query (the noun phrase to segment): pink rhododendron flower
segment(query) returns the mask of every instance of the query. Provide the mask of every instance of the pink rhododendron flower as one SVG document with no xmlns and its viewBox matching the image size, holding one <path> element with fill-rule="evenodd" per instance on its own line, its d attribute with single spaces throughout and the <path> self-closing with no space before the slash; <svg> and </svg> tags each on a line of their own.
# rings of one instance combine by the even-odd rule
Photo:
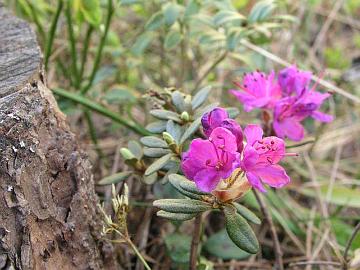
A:
<svg viewBox="0 0 360 270">
<path fill-rule="evenodd" d="M 297 69 L 296 65 L 292 65 L 292 66 L 286 68 L 280 71 L 278 77 L 278 81 L 284 95 L 291 96 L 294 92 L 298 95 L 300 95 L 304 89 L 307 89 L 309 85 L 311 79 L 312 73 L 308 71 L 302 71 Z"/>
<path fill-rule="evenodd" d="M 290 179 L 283 167 L 277 164 L 285 155 L 291 155 L 285 153 L 285 144 L 283 140 L 274 136 L 263 138 L 263 131 L 260 126 L 251 124 L 245 128 L 244 132 L 247 142 L 244 151 L 241 163 L 241 167 L 252 186 L 263 192 L 266 191 L 262 183 L 268 184 L 270 186 L 276 188 L 282 187 L 290 182 Z"/>
<path fill-rule="evenodd" d="M 206 192 L 210 192 L 215 189 L 220 181 L 229 177 L 234 170 L 236 168 L 240 166 L 240 155 L 237 151 L 238 146 L 237 145 L 236 138 L 231 131 L 221 127 L 214 128 L 207 140 L 200 139 L 196 139 L 191 142 L 189 150 L 182 155 L 182 162 L 181 164 L 182 170 L 187 178 L 193 180 L 199 189 Z"/>
<path fill-rule="evenodd" d="M 309 90 L 303 89 L 302 93 L 298 96 L 293 96 L 284 98 L 277 102 L 274 109 L 274 114 L 273 127 L 276 135 L 282 138 L 288 137 L 290 139 L 295 141 L 299 141 L 303 139 L 304 135 L 304 129 L 300 122 L 306 118 L 310 116 L 319 121 L 327 123 L 333 120 L 333 116 L 317 111 L 325 99 L 326 99 L 331 95 L 327 93 L 324 94 L 314 91 L 314 89 Z"/>
<path fill-rule="evenodd" d="M 274 78 L 276 73 L 272 72 L 268 75 L 261 72 L 251 72 L 253 73 L 246 74 L 242 84 L 235 82 L 235 84 L 243 91 L 233 90 L 229 91 L 244 105 L 244 110 L 248 112 L 255 108 L 272 108 L 277 100 L 281 98 L 281 89 L 278 83 Z"/>
<path fill-rule="evenodd" d="M 213 130 L 218 127 L 222 127 L 232 132 L 232 134 L 236 137 L 236 141 L 238 146 L 238 151 L 241 152 L 243 148 L 243 133 L 241 128 L 239 124 L 234 120 L 229 118 L 229 116 L 226 110 L 218 107 L 213 109 L 213 110 L 209 112 L 204 114 L 201 120 L 203 128 L 203 130 L 206 136 L 209 137 Z"/>
</svg>

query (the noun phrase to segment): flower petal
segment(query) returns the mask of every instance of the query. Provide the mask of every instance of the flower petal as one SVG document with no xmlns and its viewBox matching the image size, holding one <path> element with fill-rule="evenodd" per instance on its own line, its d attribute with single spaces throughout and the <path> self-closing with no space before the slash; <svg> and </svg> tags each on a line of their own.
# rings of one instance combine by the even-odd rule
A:
<svg viewBox="0 0 360 270">
<path fill-rule="evenodd" d="M 258 125 L 252 124 L 248 124 L 250 125 L 247 125 L 244 131 L 245 136 L 248 144 L 252 146 L 255 142 L 261 140 L 263 136 L 263 132 L 262 128 Z"/>
<path fill-rule="evenodd" d="M 290 182 L 290 178 L 289 177 L 286 173 L 285 169 L 279 165 L 271 165 L 273 166 L 263 167 L 259 168 L 253 171 L 257 176 L 261 178 L 262 182 L 267 184 L 272 187 L 276 188 L 280 188 L 289 183 Z"/>
<path fill-rule="evenodd" d="M 283 138 L 287 137 L 292 140 L 297 141 L 299 141 L 303 139 L 304 135 L 304 129 L 300 122 L 299 122 L 292 118 L 285 118 L 281 121 L 276 121 L 276 119 L 273 123 L 273 127 L 275 132 L 278 137 Z"/>
<path fill-rule="evenodd" d="M 326 114 L 322 112 L 318 111 L 314 111 L 311 115 L 313 118 L 321 122 L 327 123 L 333 121 L 334 117 L 332 115 Z"/>
<path fill-rule="evenodd" d="M 265 188 L 263 186 L 259 177 L 258 176 L 251 172 L 246 172 L 246 176 L 251 185 L 255 188 L 262 192 L 266 192 Z"/>
<path fill-rule="evenodd" d="M 219 154 L 222 150 L 228 152 L 233 153 L 237 151 L 237 145 L 236 138 L 232 133 L 232 132 L 224 128 L 220 127 L 218 127 L 213 130 L 210 136 L 209 140 L 211 140 L 214 144 L 217 149 Z"/>
<path fill-rule="evenodd" d="M 254 148 L 248 144 L 247 144 L 244 151 L 243 158 L 241 164 L 242 169 L 245 171 L 251 170 L 256 164 L 259 158 L 259 155 L 255 149 L 256 148 Z"/>
<path fill-rule="evenodd" d="M 214 190 L 220 181 L 221 179 L 218 175 L 216 170 L 209 170 L 205 169 L 200 171 L 195 175 L 194 180 L 194 181 L 199 189 L 200 190 L 206 192 L 210 192 Z"/>
<path fill-rule="evenodd" d="M 238 123 L 235 120 L 228 118 L 224 120 L 223 121 L 220 126 L 230 131 L 236 138 L 236 140 L 238 148 L 238 152 L 242 152 L 243 148 L 243 133 L 242 129 Z"/>
<path fill-rule="evenodd" d="M 216 108 L 215 108 L 211 111 L 207 113 L 204 114 L 201 120 L 204 132 L 207 137 L 209 137 L 213 129 L 220 126 L 224 119 L 228 118 L 229 116 L 226 110 L 222 108 L 218 107 Z"/>
</svg>

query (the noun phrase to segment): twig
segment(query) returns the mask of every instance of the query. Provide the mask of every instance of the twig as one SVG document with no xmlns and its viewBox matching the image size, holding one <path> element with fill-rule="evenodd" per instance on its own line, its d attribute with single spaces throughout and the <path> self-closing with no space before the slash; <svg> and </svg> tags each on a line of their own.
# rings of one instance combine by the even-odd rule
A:
<svg viewBox="0 0 360 270">
<path fill-rule="evenodd" d="M 289 266 L 290 268 L 298 266 L 302 266 L 315 265 L 320 265 L 337 266 L 341 266 L 341 264 L 337 262 L 327 261 L 304 261 L 306 262 L 302 262 L 290 263 Z"/>
<path fill-rule="evenodd" d="M 227 54 L 227 51 L 226 51 L 220 55 L 215 61 L 201 76 L 197 81 L 195 84 L 194 90 L 192 91 L 196 91 L 198 89 L 202 82 L 215 67 L 226 58 Z"/>
<path fill-rule="evenodd" d="M 276 260 L 278 270 L 282 270 L 284 269 L 282 255 L 283 255 L 275 227 L 273 223 L 272 218 L 264 201 L 260 194 L 254 189 L 253 188 L 253 192 L 260 206 L 262 212 L 265 217 L 266 220 L 269 225 L 273 241 Z"/>
<path fill-rule="evenodd" d="M 352 244 L 352 243 L 355 238 L 357 234 L 360 230 L 360 221 L 356 226 L 349 240 L 348 241 L 345 249 L 343 258 L 344 258 L 343 266 L 343 270 L 347 270 L 348 268 L 348 260 L 347 262 L 348 253 Z"/>
<path fill-rule="evenodd" d="M 337 0 L 333 7 L 333 8 L 330 13 L 322 27 L 317 36 L 313 46 L 312 46 L 311 50 L 314 54 L 315 55 L 323 41 L 325 36 L 329 29 L 331 25 L 334 20 L 336 15 L 339 11 L 342 6 L 343 6 L 344 0 Z"/>
<path fill-rule="evenodd" d="M 200 240 L 201 230 L 202 214 L 198 214 L 195 218 L 194 223 L 194 229 L 192 238 L 190 256 L 189 269 L 191 270 L 195 270 L 197 269 L 196 264 L 197 266 L 197 261 L 198 247 Z"/>
<path fill-rule="evenodd" d="M 288 62 L 275 55 L 260 47 L 253 44 L 248 41 L 243 39 L 240 42 L 242 45 L 260 54 L 281 65 L 286 66 L 291 66 L 291 63 Z M 317 82 L 321 85 L 331 90 L 332 91 L 344 96 L 345 97 L 351 100 L 356 103 L 360 103 L 360 98 L 334 85 L 329 82 L 322 79 L 314 75 L 312 75 L 311 79 Z"/>
</svg>

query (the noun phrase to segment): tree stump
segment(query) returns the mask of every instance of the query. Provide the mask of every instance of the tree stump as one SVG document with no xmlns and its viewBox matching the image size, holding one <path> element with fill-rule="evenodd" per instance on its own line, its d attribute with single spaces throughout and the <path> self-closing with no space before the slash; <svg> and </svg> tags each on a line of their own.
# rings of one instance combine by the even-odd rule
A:
<svg viewBox="0 0 360 270">
<path fill-rule="evenodd" d="M 46 87 L 42 65 L 41 53 L 34 33 L 27 23 L 9 14 L 0 2 L 0 206 L 0 269 L 117 269 L 111 245 L 101 240 L 102 217 L 97 208 L 98 199 L 94 191 L 94 182 L 92 177 L 90 164 L 86 156 L 79 147 L 65 120 L 65 116 L 59 110 L 51 91 Z"/>
</svg>

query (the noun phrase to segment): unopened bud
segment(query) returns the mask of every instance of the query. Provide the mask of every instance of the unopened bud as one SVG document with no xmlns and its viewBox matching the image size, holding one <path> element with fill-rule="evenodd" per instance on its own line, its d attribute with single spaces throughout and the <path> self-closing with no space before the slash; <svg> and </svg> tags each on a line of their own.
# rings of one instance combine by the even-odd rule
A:
<svg viewBox="0 0 360 270">
<path fill-rule="evenodd" d="M 168 145 L 176 144 L 175 140 L 171 135 L 171 134 L 167 132 L 163 132 L 163 138 Z"/>
<path fill-rule="evenodd" d="M 128 160 L 136 158 L 134 155 L 129 149 L 125 148 L 121 148 L 120 151 L 120 153 L 125 160 Z"/>
<path fill-rule="evenodd" d="M 190 120 L 190 116 L 189 116 L 188 112 L 184 111 L 184 113 L 183 111 L 180 117 L 182 120 L 188 122 Z"/>
</svg>

